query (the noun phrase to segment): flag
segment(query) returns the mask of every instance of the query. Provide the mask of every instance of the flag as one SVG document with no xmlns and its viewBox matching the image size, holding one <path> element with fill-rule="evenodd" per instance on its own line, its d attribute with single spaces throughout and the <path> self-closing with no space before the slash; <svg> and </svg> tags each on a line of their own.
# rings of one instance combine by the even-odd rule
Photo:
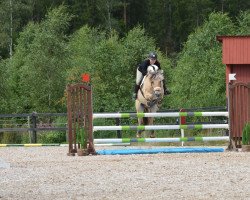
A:
<svg viewBox="0 0 250 200">
<path fill-rule="evenodd" d="M 90 75 L 86 73 L 82 74 L 82 82 L 84 82 L 89 83 L 90 81 Z"/>
</svg>

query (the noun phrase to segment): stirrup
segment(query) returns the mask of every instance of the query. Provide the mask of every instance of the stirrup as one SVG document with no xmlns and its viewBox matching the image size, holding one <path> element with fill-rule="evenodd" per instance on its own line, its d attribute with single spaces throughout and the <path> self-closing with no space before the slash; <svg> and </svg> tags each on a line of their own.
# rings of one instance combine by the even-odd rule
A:
<svg viewBox="0 0 250 200">
<path fill-rule="evenodd" d="M 164 95 L 170 95 L 171 93 L 171 91 L 167 89 L 164 91 Z"/>
<path fill-rule="evenodd" d="M 136 100 L 137 98 L 137 93 L 134 93 L 132 97 L 133 100 Z"/>
</svg>

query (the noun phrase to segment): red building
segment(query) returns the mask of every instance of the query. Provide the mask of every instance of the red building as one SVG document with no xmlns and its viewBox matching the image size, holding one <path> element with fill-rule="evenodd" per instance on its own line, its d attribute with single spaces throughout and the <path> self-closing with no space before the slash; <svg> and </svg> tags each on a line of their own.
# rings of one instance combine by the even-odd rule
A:
<svg viewBox="0 0 250 200">
<path fill-rule="evenodd" d="M 246 122 L 250 122 L 250 35 L 248 36 L 217 36 L 217 40 L 222 43 L 222 61 L 226 66 L 226 94 L 229 101 L 230 128 L 230 137 L 234 140 L 237 147 L 240 147 L 241 145 L 242 130 Z M 229 74 L 233 74 L 236 73 L 236 80 L 230 81 L 229 85 Z"/>
</svg>

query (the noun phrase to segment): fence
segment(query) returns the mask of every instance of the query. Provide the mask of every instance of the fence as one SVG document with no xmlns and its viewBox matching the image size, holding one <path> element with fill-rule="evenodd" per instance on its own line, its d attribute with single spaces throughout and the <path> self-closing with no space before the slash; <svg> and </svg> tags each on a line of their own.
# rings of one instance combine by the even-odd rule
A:
<svg viewBox="0 0 250 200">
<path fill-rule="evenodd" d="M 66 117 L 68 113 L 40 113 L 32 112 L 34 113 L 22 114 L 0 114 L 0 120 L 3 121 L 10 121 L 7 119 L 13 119 L 17 120 L 18 119 L 26 122 L 24 123 L 19 124 L 13 123 L 9 124 L 3 123 L 0 124 L 1 128 L 0 129 L 0 133 L 3 132 L 29 132 L 30 134 L 30 142 L 33 143 L 37 143 L 37 132 L 40 131 L 67 131 L 68 129 L 65 122 L 64 126 L 66 127 L 53 127 L 50 123 L 48 124 L 44 124 L 42 127 L 39 120 L 39 118 L 44 117 L 48 118 L 53 117 Z M 7 126 L 9 128 L 4 127 L 4 129 L 3 126 Z M 14 125 L 17 127 L 12 127 Z"/>
<path fill-rule="evenodd" d="M 66 122 L 63 127 L 55 127 L 51 124 L 46 124 L 42 123 L 42 127 L 40 117 L 47 120 L 52 117 L 67 117 L 67 113 L 41 113 L 31 112 L 33 113 L 15 114 L 0 114 L 0 121 L 8 121 L 8 119 L 15 119 L 13 120 L 19 119 L 26 122 L 25 123 L 19 124 L 11 123 L 16 127 L 3 127 L 3 123 L 0 123 L 0 132 L 30 132 L 30 143 L 37 143 L 37 133 L 40 131 L 68 131 L 68 128 Z M 128 118 L 128 116 L 137 116 L 136 112 L 127 112 L 125 113 L 108 113 L 106 114 L 112 118 L 116 115 L 117 117 L 114 120 L 116 127 L 121 126 L 123 118 Z M 184 109 L 189 112 L 182 112 L 181 117 L 189 116 L 192 111 L 201 110 L 207 111 L 212 110 L 226 110 L 225 107 L 209 107 L 205 108 Z M 163 115 L 169 116 L 173 112 L 178 111 L 178 109 L 171 109 L 167 110 L 163 110 L 156 114 L 158 115 L 162 115 L 162 112 L 167 112 Z M 98 118 L 108 118 L 105 114 L 101 113 L 97 113 L 93 115 L 93 119 Z M 122 129 L 117 131 L 117 138 L 122 138 Z M 175 114 L 176 120 L 178 125 L 180 115 L 179 114 Z M 202 113 L 193 112 L 195 113 L 190 115 L 202 115 Z M 186 122 L 187 126 L 190 122 Z M 120 119 L 118 116 L 123 116 Z M 215 121 L 210 123 L 216 123 Z M 205 112 L 208 114 L 210 112 Z M 228 122 L 224 122 L 225 124 Z M 204 122 L 199 122 L 202 123 Z M 221 123 L 223 122 L 218 122 Z M 67 141 L 67 136 L 66 139 Z"/>
</svg>

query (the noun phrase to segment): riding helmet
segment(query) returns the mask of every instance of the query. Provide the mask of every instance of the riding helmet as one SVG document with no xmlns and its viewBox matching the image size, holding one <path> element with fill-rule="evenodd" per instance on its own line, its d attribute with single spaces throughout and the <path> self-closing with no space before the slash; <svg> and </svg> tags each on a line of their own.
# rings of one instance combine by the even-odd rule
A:
<svg viewBox="0 0 250 200">
<path fill-rule="evenodd" d="M 149 58 L 156 59 L 157 59 L 157 54 L 154 52 L 150 52 L 149 54 Z"/>
</svg>

